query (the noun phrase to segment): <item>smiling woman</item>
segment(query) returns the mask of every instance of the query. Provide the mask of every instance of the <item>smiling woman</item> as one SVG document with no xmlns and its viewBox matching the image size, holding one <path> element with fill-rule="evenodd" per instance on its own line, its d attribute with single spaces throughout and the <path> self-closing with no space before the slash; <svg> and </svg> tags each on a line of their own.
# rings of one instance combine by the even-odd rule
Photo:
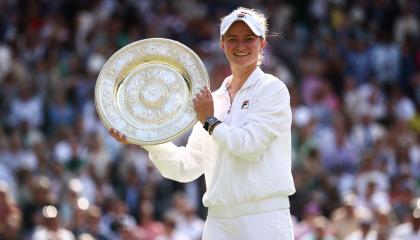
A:
<svg viewBox="0 0 420 240">
<path fill-rule="evenodd" d="M 265 46 L 266 41 L 266 37 L 268 30 L 268 26 L 266 17 L 261 13 L 253 9 L 249 9 L 240 7 L 235 11 L 239 14 L 236 16 L 231 14 L 223 18 L 222 19 L 221 29 L 220 31 L 221 39 L 223 40 L 228 37 L 227 31 L 233 28 L 232 24 L 242 23 L 246 23 L 246 29 L 249 34 L 244 34 L 248 43 L 252 41 L 258 37 L 262 40 L 264 45 L 261 49 L 258 56 L 258 60 L 257 64 L 261 66 L 263 59 L 263 51 L 262 51 Z M 234 44 L 237 39 L 230 39 L 229 41 Z"/>
<path fill-rule="evenodd" d="M 206 86 L 193 99 L 194 108 L 199 121 L 193 130 L 185 147 L 178 147 L 171 143 L 143 146 L 149 153 L 150 159 L 165 177 L 182 182 L 191 181 L 204 174 L 207 190 L 203 198 L 203 203 L 208 209 L 208 215 L 203 232 L 203 240 L 224 239 L 234 239 L 249 240 L 254 239 L 277 240 L 290 240 L 294 238 L 289 207 L 290 206 L 288 196 L 294 193 L 295 189 L 291 171 L 291 113 L 289 92 L 284 83 L 274 76 L 264 73 L 259 66 L 262 61 L 262 53 L 266 45 L 267 21 L 263 14 L 251 9 L 239 8 L 222 19 L 220 33 L 220 44 L 230 65 L 232 75 L 226 78 L 220 88 L 212 94 Z M 118 140 L 125 143 L 125 136 L 113 130 L 111 134 Z"/>
</svg>

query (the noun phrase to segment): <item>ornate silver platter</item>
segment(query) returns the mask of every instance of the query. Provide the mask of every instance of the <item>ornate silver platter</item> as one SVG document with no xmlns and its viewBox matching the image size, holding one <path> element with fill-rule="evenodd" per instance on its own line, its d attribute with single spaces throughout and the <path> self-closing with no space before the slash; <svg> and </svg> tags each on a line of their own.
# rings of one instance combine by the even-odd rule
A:
<svg viewBox="0 0 420 240">
<path fill-rule="evenodd" d="M 172 40 L 160 38 L 150 38 L 132 43 L 114 53 L 101 69 L 95 87 L 95 103 L 97 111 L 102 122 L 108 129 L 113 128 L 126 135 L 128 142 L 139 145 L 145 145 L 158 144 L 170 141 L 180 136 L 193 127 L 197 120 L 192 101 L 193 97 L 205 86 L 209 86 L 209 80 L 207 71 L 201 60 L 191 49 L 180 43 Z"/>
</svg>

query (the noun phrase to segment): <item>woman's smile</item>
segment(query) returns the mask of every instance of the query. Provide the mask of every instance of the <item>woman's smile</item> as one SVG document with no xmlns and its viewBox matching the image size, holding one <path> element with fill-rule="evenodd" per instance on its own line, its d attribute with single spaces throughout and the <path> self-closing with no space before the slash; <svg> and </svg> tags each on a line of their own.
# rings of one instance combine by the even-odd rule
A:
<svg viewBox="0 0 420 240">
<path fill-rule="evenodd" d="M 223 37 L 221 44 L 225 52 L 226 56 L 232 67 L 248 67 L 252 66 L 256 67 L 257 65 L 259 54 L 266 43 L 259 37 L 254 34 L 249 27 L 243 21 L 238 21 L 232 24 L 232 25 Z"/>
</svg>

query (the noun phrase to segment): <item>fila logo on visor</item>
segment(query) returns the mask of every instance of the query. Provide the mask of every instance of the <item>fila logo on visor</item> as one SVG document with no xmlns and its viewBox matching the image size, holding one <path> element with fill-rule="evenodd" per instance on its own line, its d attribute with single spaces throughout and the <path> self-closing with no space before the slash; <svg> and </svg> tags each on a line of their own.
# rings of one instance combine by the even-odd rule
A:
<svg viewBox="0 0 420 240">
<path fill-rule="evenodd" d="M 247 14 L 248 16 L 249 13 L 243 11 L 237 14 L 238 19 L 239 18 L 245 18 Z"/>
</svg>

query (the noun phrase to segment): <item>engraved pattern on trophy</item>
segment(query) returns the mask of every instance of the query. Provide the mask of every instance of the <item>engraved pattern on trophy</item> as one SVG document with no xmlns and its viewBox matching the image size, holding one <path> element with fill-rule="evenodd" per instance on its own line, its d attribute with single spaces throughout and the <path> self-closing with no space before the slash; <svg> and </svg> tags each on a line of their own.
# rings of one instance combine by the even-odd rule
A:
<svg viewBox="0 0 420 240">
<path fill-rule="evenodd" d="M 162 64 L 148 64 L 130 73 L 124 80 L 120 86 L 117 94 L 119 101 L 118 105 L 127 121 L 130 121 L 141 129 L 145 125 L 157 125 L 166 124 L 173 120 L 176 116 L 189 101 L 189 89 L 183 78 L 180 74 L 170 67 Z"/>
</svg>

